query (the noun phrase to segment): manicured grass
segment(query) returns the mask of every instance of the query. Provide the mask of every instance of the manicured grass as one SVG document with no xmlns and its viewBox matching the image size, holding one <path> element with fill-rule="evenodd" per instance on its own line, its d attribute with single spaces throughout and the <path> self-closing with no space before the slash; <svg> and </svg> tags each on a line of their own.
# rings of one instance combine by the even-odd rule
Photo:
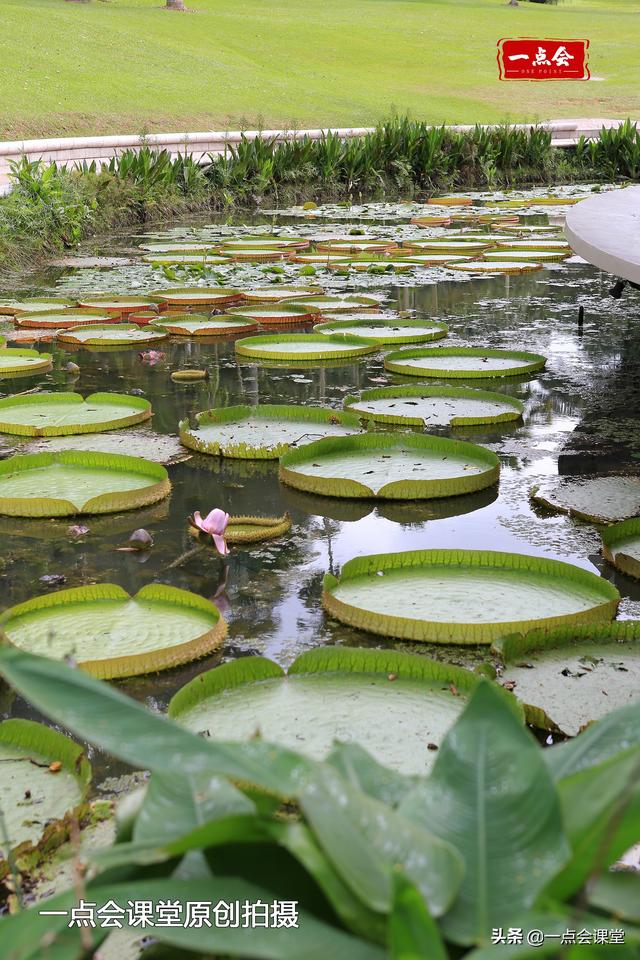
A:
<svg viewBox="0 0 640 960">
<path fill-rule="evenodd" d="M 563 0 L 556 6 L 526 2 L 510 8 L 504 0 L 189 0 L 194 12 L 183 14 L 163 10 L 163 0 L 92 0 L 84 5 L 57 0 L 2 0 L 0 14 L 0 88 L 2 92 L 0 135 L 5 138 L 35 136 L 270 126 L 369 125 L 395 111 L 431 122 L 487 122 L 568 117 L 620 117 L 640 115 L 640 59 L 637 54 L 640 17 L 636 0 Z M 592 82 L 507 83 L 497 80 L 496 41 L 503 36 L 590 38 Z"/>
</svg>

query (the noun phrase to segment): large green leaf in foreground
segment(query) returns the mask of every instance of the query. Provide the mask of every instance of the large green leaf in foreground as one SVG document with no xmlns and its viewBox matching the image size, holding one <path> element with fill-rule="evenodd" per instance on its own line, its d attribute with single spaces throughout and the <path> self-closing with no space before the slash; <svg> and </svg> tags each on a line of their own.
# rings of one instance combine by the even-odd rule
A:
<svg viewBox="0 0 640 960">
<path fill-rule="evenodd" d="M 59 436 L 71 434 L 89 433 L 120 428 L 136 424 L 148 419 L 152 416 L 151 404 L 144 398 L 114 393 L 96 393 L 84 398 L 78 393 L 41 393 L 23 396 L 9 397 L 0 400 L 0 432 L 28 436 Z"/>
<path fill-rule="evenodd" d="M 487 943 L 493 927 L 508 924 L 517 913 L 532 906 L 540 890 L 566 861 L 569 852 L 562 828 L 558 798 L 538 745 L 488 682 L 483 682 L 476 690 L 467 709 L 441 748 L 433 771 L 426 782 L 418 785 L 399 807 L 399 812 L 453 845 L 464 855 L 466 867 L 460 894 L 442 923 L 446 936 L 458 944 Z"/>
</svg>

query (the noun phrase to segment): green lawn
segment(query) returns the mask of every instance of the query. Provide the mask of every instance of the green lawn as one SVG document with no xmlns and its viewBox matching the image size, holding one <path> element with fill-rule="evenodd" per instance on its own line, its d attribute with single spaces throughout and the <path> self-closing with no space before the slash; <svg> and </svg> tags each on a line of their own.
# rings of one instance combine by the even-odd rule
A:
<svg viewBox="0 0 640 960">
<path fill-rule="evenodd" d="M 621 117 L 640 114 L 640 15 L 637 0 L 561 0 L 557 7 L 521 1 L 517 8 L 498 0 L 189 0 L 194 12 L 182 14 L 162 10 L 163 0 L 93 0 L 85 5 L 54 0 L 0 0 L 0 135 L 6 138 L 34 136 L 267 126 L 369 125 L 395 111 L 433 122 L 483 122 L 570 117 Z M 593 82 L 508 83 L 497 80 L 496 41 L 505 36 L 589 37 Z"/>
</svg>

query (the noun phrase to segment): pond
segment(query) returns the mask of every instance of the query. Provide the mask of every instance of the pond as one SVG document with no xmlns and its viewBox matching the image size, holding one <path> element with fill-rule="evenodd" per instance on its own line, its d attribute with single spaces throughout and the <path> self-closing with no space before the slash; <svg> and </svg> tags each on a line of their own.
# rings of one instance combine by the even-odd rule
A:
<svg viewBox="0 0 640 960">
<path fill-rule="evenodd" d="M 120 452 L 169 454 L 170 498 L 129 513 L 81 518 L 86 533 L 70 532 L 72 521 L 0 518 L 0 578 L 3 608 L 48 591 L 43 576 L 69 587 L 108 581 L 132 593 L 155 581 L 190 590 L 215 602 L 229 623 L 228 636 L 221 651 L 181 668 L 119 682 L 126 692 L 159 711 L 190 678 L 224 660 L 260 653 L 286 667 L 302 652 L 320 645 L 393 646 L 467 666 L 489 659 L 487 648 L 384 640 L 329 618 L 321 605 L 322 577 L 359 555 L 419 549 L 466 548 L 512 551 L 571 562 L 613 581 L 622 595 L 619 618 L 640 618 L 640 585 L 602 560 L 598 527 L 531 504 L 531 487 L 561 472 L 581 473 L 607 469 L 640 451 L 633 413 L 638 401 L 637 369 L 640 346 L 637 300 L 609 298 L 610 278 L 577 257 L 544 263 L 542 270 L 514 275 L 465 273 L 426 263 L 407 273 L 308 271 L 303 263 L 264 262 L 209 265 L 203 277 L 143 260 L 139 243 L 205 242 L 271 231 L 304 237 L 342 238 L 352 229 L 392 239 L 442 237 L 455 228 L 409 226 L 413 205 L 371 205 L 363 207 L 284 211 L 239 218 L 159 224 L 144 235 L 108 237 L 4 296 L 77 296 L 94 293 L 144 296 L 154 289 L 207 283 L 263 287 L 279 279 L 300 286 L 318 283 L 327 294 L 352 293 L 377 297 L 383 310 L 407 311 L 412 318 L 443 322 L 449 327 L 447 347 L 477 347 L 533 352 L 548 358 L 545 370 L 522 376 L 454 381 L 522 400 L 524 420 L 470 427 L 435 426 L 431 432 L 481 444 L 500 456 L 500 484 L 459 496 L 430 500 L 369 500 L 316 495 L 279 482 L 277 460 L 220 459 L 153 439 L 176 437 L 178 423 L 210 408 L 244 404 L 288 403 L 341 409 L 346 396 L 381 386 L 416 385 L 418 378 L 386 370 L 382 358 L 394 345 L 354 358 L 290 366 L 235 356 L 234 340 L 246 335 L 194 339 L 173 336 L 154 346 L 166 356 L 154 365 L 140 361 L 140 346 L 87 349 L 72 343 L 34 343 L 54 356 L 53 370 L 38 377 L 0 382 L 2 396 L 25 390 L 137 393 L 152 403 L 153 420 L 129 428 Z M 194 545 L 185 519 L 196 511 L 206 514 L 215 506 L 235 514 L 292 515 L 292 528 L 284 538 L 232 549 L 226 562 L 208 549 L 174 565 Z M 562 207 L 525 207 L 524 224 L 543 227 L 562 220 Z M 142 553 L 118 550 L 139 527 L 151 534 L 154 547 Z M 2 707 L 6 716 L 34 716 L 30 707 L 3 688 Z M 176 383 L 169 374 L 186 366 L 207 370 L 208 379 Z M 35 449 L 32 441 L 5 435 L 0 445 L 17 452 Z M 287 323 L 286 334 L 310 331 L 309 323 Z M 118 767 L 97 759 L 97 778 Z M 475 195 L 486 203 L 504 195 Z"/>
</svg>

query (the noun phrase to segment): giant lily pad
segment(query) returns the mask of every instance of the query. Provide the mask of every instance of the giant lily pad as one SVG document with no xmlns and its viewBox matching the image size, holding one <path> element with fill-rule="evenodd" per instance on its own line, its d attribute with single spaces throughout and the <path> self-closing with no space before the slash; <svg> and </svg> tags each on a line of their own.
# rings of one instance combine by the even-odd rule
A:
<svg viewBox="0 0 640 960">
<path fill-rule="evenodd" d="M 242 405 L 205 411 L 196 415 L 196 425 L 193 429 L 186 420 L 180 423 L 180 439 L 185 446 L 203 453 L 228 457 L 247 459 L 276 459 L 290 447 L 311 442 L 321 437 L 349 435 L 361 429 L 360 419 L 355 415 L 326 408 L 290 405 L 263 405 L 253 406 Z"/>
<path fill-rule="evenodd" d="M 435 226 L 448 226 L 451 222 L 451 217 L 443 215 L 438 216 L 434 215 L 435 216 L 419 216 L 411 219 L 411 224 L 416 225 L 422 228 L 429 228 Z"/>
<path fill-rule="evenodd" d="M 231 249 L 229 250 L 255 248 L 259 249 L 270 248 L 276 249 L 280 248 L 287 249 L 304 249 L 310 245 L 310 240 L 306 238 L 301 238 L 263 235 L 255 237 L 242 237 L 230 240 L 224 240 L 221 245 L 221 249 Z"/>
<path fill-rule="evenodd" d="M 478 676 L 461 668 L 401 652 L 332 647 L 305 652 L 294 661 L 286 674 L 280 666 L 262 657 L 244 657 L 199 675 L 175 694 L 169 705 L 169 717 L 201 735 L 222 740 L 248 741 L 258 733 L 266 741 L 281 744 L 316 759 L 324 759 L 336 741 L 359 744 L 379 762 L 405 774 L 422 774 L 431 766 L 436 750 L 464 707 L 468 695 L 478 683 Z"/>
<path fill-rule="evenodd" d="M 3 830 L 0 839 L 0 876 L 5 876 L 9 869 L 6 856 L 11 852 L 13 861 L 21 866 L 23 862 L 31 864 L 66 839 L 71 820 L 79 816 L 89 788 L 91 769 L 82 747 L 69 738 L 43 724 L 18 718 L 6 720 L 0 724 L 0 762 L 2 766 L 2 777 L 0 781 L 0 808 L 3 818 Z"/>
<path fill-rule="evenodd" d="M 475 444 L 422 434 L 366 433 L 354 436 L 322 439 L 283 454 L 280 460 L 280 479 L 289 485 L 308 492 L 329 496 L 348 497 L 373 497 L 385 499 L 424 499 L 470 493 L 495 484 L 499 475 L 499 461 L 494 453 Z"/>
<path fill-rule="evenodd" d="M 490 551 L 438 549 L 357 557 L 343 565 L 340 578 L 327 574 L 324 581 L 323 604 L 332 616 L 355 627 L 385 636 L 427 642 L 469 644 L 488 643 L 508 633 L 529 631 L 535 628 L 551 629 L 570 623 L 609 621 L 615 616 L 620 595 L 613 585 L 593 573 L 561 561 L 518 554 Z"/>
<path fill-rule="evenodd" d="M 139 245 L 139 249 L 152 253 L 162 254 L 169 253 L 181 253 L 186 254 L 215 252 L 218 248 L 213 242 L 199 241 L 179 241 L 148 242 Z"/>
<path fill-rule="evenodd" d="M 59 436 L 69 434 L 90 433 L 119 428 L 136 424 L 152 417 L 151 403 L 143 398 L 113 393 L 97 393 L 84 398 L 76 393 L 40 393 L 26 396 L 9 397 L 0 400 L 0 432 L 29 436 Z"/>
<path fill-rule="evenodd" d="M 316 248 L 319 251 L 327 251 L 333 253 L 341 253 L 343 257 L 348 254 L 383 252 L 397 248 L 397 243 L 392 240 L 353 237 L 349 239 L 321 241 L 317 243 Z"/>
<path fill-rule="evenodd" d="M 447 253 L 464 255 L 479 254 L 488 249 L 493 245 L 490 238 L 483 242 L 481 241 L 463 240 L 461 236 L 454 239 L 436 239 L 420 241 L 411 244 L 411 250 L 417 253 Z"/>
<path fill-rule="evenodd" d="M 611 523 L 634 517 L 640 516 L 640 478 L 629 476 L 568 476 L 555 478 L 534 487 L 531 492 L 534 502 L 554 511 L 567 513 L 571 516 L 597 523 Z"/>
<path fill-rule="evenodd" d="M 307 265 L 327 266 L 336 261 L 343 261 L 345 258 L 344 252 L 332 253 L 328 251 L 319 251 L 312 253 L 300 253 L 296 251 L 289 258 L 292 263 Z"/>
<path fill-rule="evenodd" d="M 229 315 L 253 320 L 263 325 L 301 323 L 313 320 L 319 315 L 318 307 L 305 305 L 305 300 L 295 303 L 288 302 L 270 303 L 253 303 L 249 305 L 229 308 Z"/>
<path fill-rule="evenodd" d="M 493 273 L 512 274 L 519 274 L 533 272 L 542 269 L 542 263 L 536 262 L 532 263 L 519 260 L 510 259 L 508 251 L 503 251 L 504 257 L 498 260 L 482 260 L 454 263 L 451 264 L 450 269 L 475 274 L 489 274 Z"/>
<path fill-rule="evenodd" d="M 385 368 L 390 371 L 407 375 L 446 378 L 472 378 L 477 379 L 532 374 L 544 368 L 546 360 L 543 356 L 529 352 L 457 347 L 419 348 L 388 353 L 384 361 Z"/>
<path fill-rule="evenodd" d="M 381 273 L 385 272 L 394 273 L 402 273 L 417 269 L 421 265 L 408 258 L 393 258 L 389 257 L 365 258 L 359 257 L 356 259 L 335 260 L 328 264 L 329 268 L 333 270 L 344 271 L 354 270 L 364 272 Z"/>
<path fill-rule="evenodd" d="M 0 379 L 9 378 L 15 378 L 45 373 L 51 370 L 53 358 L 51 354 L 38 352 L 32 349 L 27 349 L 0 347 Z"/>
<path fill-rule="evenodd" d="M 439 266 L 446 267 L 451 263 L 461 263 L 473 260 L 470 255 L 465 256 L 452 253 L 421 253 L 415 252 L 411 254 L 411 262 L 417 267 L 422 267 Z"/>
<path fill-rule="evenodd" d="M 128 296 L 115 296 L 107 294 L 86 297 L 80 300 L 80 306 L 89 309 L 94 309 L 118 316 L 124 316 L 129 313 L 145 310 L 153 307 L 153 303 L 144 297 Z"/>
<path fill-rule="evenodd" d="M 445 196 L 438 196 L 429 198 L 426 202 L 430 205 L 447 206 L 470 206 L 474 203 L 471 197 L 451 195 L 447 195 Z"/>
<path fill-rule="evenodd" d="M 536 726 L 557 729 L 570 736 L 576 735 L 584 726 L 616 709 L 638 702 L 640 698 L 640 621 L 618 621 L 612 623 L 569 626 L 550 631 L 538 630 L 522 635 L 509 635 L 496 642 L 495 649 L 504 661 L 503 681 L 515 684 L 514 693 L 525 705 L 526 718 Z"/>
<path fill-rule="evenodd" d="M 537 250 L 562 253 L 571 254 L 571 247 L 566 241 L 562 240 L 551 239 L 543 236 L 539 237 L 530 236 L 525 239 L 510 239 L 497 242 L 497 246 L 504 250 L 506 258 L 510 256 L 509 251 L 533 251 Z"/>
<path fill-rule="evenodd" d="M 171 487 L 166 470 L 161 466 L 136 457 L 90 452 L 66 451 L 57 453 L 44 453 L 13 457 L 0 462 L 0 514 L 12 516 L 41 517 L 67 516 L 85 513 L 109 513 L 133 509 L 154 503 L 168 495 Z"/>
<path fill-rule="evenodd" d="M 75 306 L 76 301 L 59 297 L 43 298 L 45 297 L 39 297 L 35 298 L 25 298 L 21 300 L 0 300 L 0 314 L 7 315 L 18 316 L 29 313 L 48 312 L 54 310 L 64 310 Z"/>
<path fill-rule="evenodd" d="M 90 347 L 95 346 L 134 346 L 143 345 L 167 338 L 167 331 L 151 326 L 142 328 L 134 324 L 124 324 L 91 325 L 78 329 L 68 330 L 58 335 L 58 342 Z"/>
<path fill-rule="evenodd" d="M 330 336 L 319 334 L 293 334 L 289 335 L 256 336 L 237 341 L 235 345 L 236 353 L 241 356 L 255 359 L 305 361 L 321 360 L 337 358 L 356 358 L 375 351 L 377 345 L 361 338 L 344 334 L 339 336 Z"/>
<path fill-rule="evenodd" d="M 379 301 L 372 297 L 351 295 L 341 296 L 337 296 L 326 295 L 322 296 L 306 297 L 301 301 L 301 305 L 307 307 L 311 306 L 316 308 L 324 314 L 325 312 L 337 313 L 357 311 L 361 311 L 369 309 L 375 309 L 379 307 Z M 291 303 L 298 303 L 292 299 Z"/>
<path fill-rule="evenodd" d="M 601 536 L 603 544 L 603 555 L 606 560 L 622 572 L 637 579 L 640 579 L 640 518 L 634 518 L 613 525 L 601 532 Z"/>
<path fill-rule="evenodd" d="M 364 319 L 356 320 L 351 318 L 347 320 L 334 320 L 314 325 L 314 331 L 325 335 L 340 334 L 350 334 L 374 343 L 416 343 L 432 341 L 446 337 L 448 330 L 447 324 L 437 321 L 405 319 L 384 319 L 372 320 Z"/>
<path fill-rule="evenodd" d="M 118 318 L 111 318 L 108 313 L 85 309 L 61 309 L 57 310 L 42 311 L 20 315 L 16 320 L 16 326 L 20 328 L 45 328 L 58 330 L 77 327 L 82 325 L 115 322 Z"/>
<path fill-rule="evenodd" d="M 376 422 L 426 426 L 438 425 L 465 426 L 518 420 L 522 415 L 525 406 L 518 400 L 502 394 L 466 388 L 450 387 L 388 387 L 364 391 L 357 397 L 348 395 L 344 402 L 345 408 L 371 418 Z"/>
<path fill-rule="evenodd" d="M 258 325 L 256 320 L 228 315 L 209 315 L 190 313 L 181 314 L 175 313 L 166 313 L 151 321 L 150 326 L 155 329 L 164 330 L 175 336 L 199 337 L 204 336 L 231 336 L 237 334 L 250 332 L 256 329 Z"/>
<path fill-rule="evenodd" d="M 295 299 L 296 302 L 309 296 L 313 296 L 322 295 L 322 289 L 318 287 L 312 287 L 294 286 L 283 284 L 274 283 L 267 287 L 257 287 L 247 290 L 243 290 L 243 295 L 244 299 L 250 302 L 277 302 Z"/>
<path fill-rule="evenodd" d="M 532 262 L 541 263 L 562 261 L 570 256 L 570 251 L 555 251 L 536 249 L 525 250 L 511 249 L 504 249 L 497 251 L 486 251 L 483 256 L 487 262 L 504 261 L 505 257 L 512 262 Z"/>
<path fill-rule="evenodd" d="M 112 584 L 95 584 L 44 595 L 10 608 L 0 616 L 0 626 L 10 643 L 23 650 L 54 659 L 72 658 L 87 672 L 104 679 L 118 678 L 171 668 L 207 655 L 220 646 L 226 636 L 227 626 L 215 605 L 194 593 L 161 584 L 146 585 L 133 597 L 120 587 Z"/>
<path fill-rule="evenodd" d="M 286 513 L 278 517 L 255 516 L 247 515 L 230 516 L 225 532 L 225 538 L 227 543 L 240 546 L 280 538 L 292 528 L 290 514 Z M 190 533 L 197 538 L 202 538 L 202 531 L 193 525 L 193 521 L 190 521 Z"/>
<path fill-rule="evenodd" d="M 227 265 L 230 263 L 229 257 L 219 255 L 211 254 L 205 251 L 201 253 L 178 253 L 150 254 L 141 258 L 145 262 L 160 266 L 171 265 L 187 266 L 192 265 L 198 265 L 209 268 L 218 266 Z"/>
<path fill-rule="evenodd" d="M 294 251 L 285 247 L 273 247 L 264 246 L 260 247 L 230 248 L 222 248 L 232 261 L 258 263 L 261 262 L 273 262 L 287 258 Z"/>
<path fill-rule="evenodd" d="M 244 298 L 240 290 L 218 287 L 211 288 L 201 287 L 186 287 L 163 290 L 151 295 L 151 299 L 168 309 L 190 306 L 204 306 L 219 307 L 238 302 Z"/>
</svg>

